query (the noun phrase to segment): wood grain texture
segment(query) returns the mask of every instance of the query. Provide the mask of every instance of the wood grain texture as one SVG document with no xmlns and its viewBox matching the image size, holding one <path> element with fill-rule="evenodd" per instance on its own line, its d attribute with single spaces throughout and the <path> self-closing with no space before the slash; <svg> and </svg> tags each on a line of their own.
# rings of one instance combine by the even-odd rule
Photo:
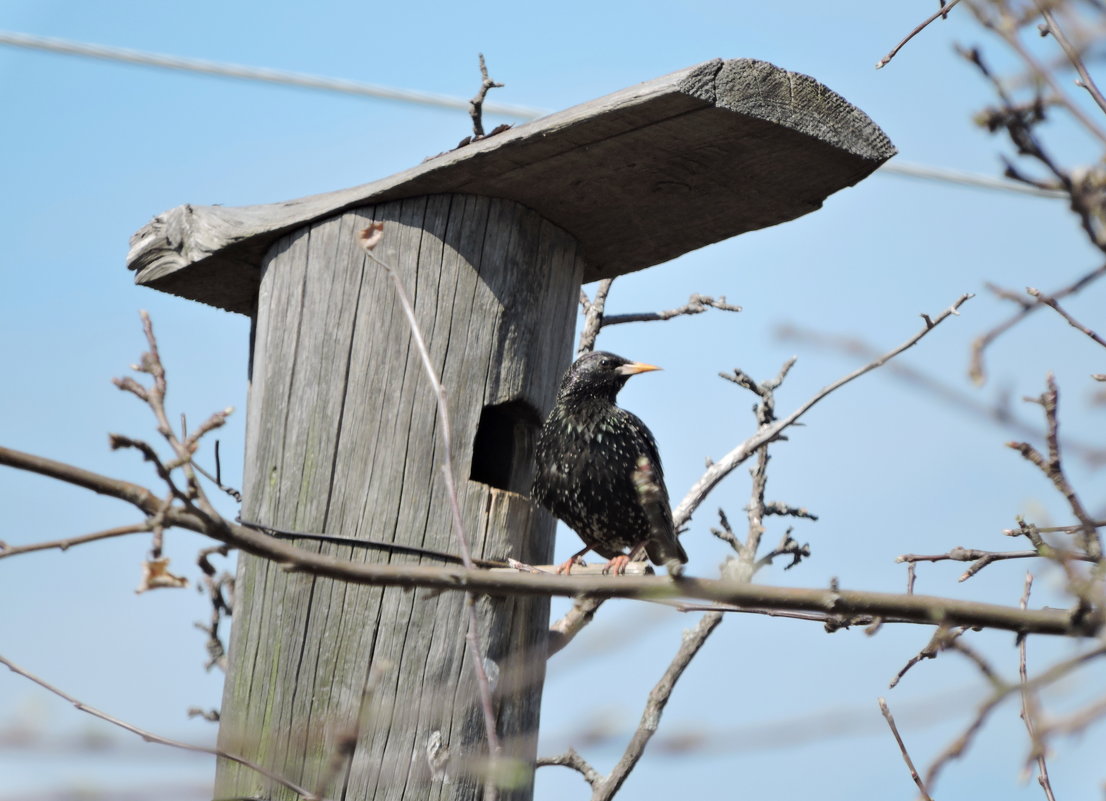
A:
<svg viewBox="0 0 1106 801">
<path fill-rule="evenodd" d="M 360 252 L 354 234 L 372 220 L 385 220 L 385 239 L 376 251 L 401 274 L 449 399 L 455 479 L 473 556 L 551 562 L 553 522 L 522 496 L 468 480 L 476 426 L 484 405 L 515 400 L 543 412 L 552 402 L 561 367 L 567 366 L 582 262 L 574 238 L 516 203 L 466 195 L 436 195 L 348 211 L 279 239 L 267 256 L 260 283 L 249 403 L 243 516 L 286 529 L 325 532 L 457 552 L 442 476 L 436 404 L 388 275 Z M 348 766 L 323 791 L 328 797 L 345 799 L 476 798 L 479 787 L 464 771 L 487 751 L 467 647 L 463 596 L 355 586 L 286 572 L 277 564 L 242 555 L 220 731 L 220 746 L 262 762 L 311 789 L 323 780 L 340 736 L 354 726 L 370 670 L 376 670 L 370 717 Z M 487 656 L 499 669 L 499 727 L 509 753 L 528 766 L 534 755 L 543 666 L 548 600 L 483 598 L 477 602 Z M 290 797 L 249 771 L 225 762 L 219 765 L 215 796 Z M 416 557 L 304 540 L 300 545 L 354 561 L 419 562 Z M 431 771 L 425 751 L 435 735 L 449 752 L 448 783 Z M 500 797 L 527 799 L 532 777 L 524 767 L 519 788 Z"/>
<path fill-rule="evenodd" d="M 812 78 L 751 59 L 712 60 L 551 115 L 433 158 L 405 172 L 362 186 L 271 205 L 237 207 L 183 205 L 160 215 L 133 236 L 127 262 L 138 283 L 241 313 L 253 313 L 262 257 L 276 240 L 306 224 L 356 206 L 409 197 L 458 192 L 512 200 L 534 210 L 578 239 L 586 262 L 585 281 L 639 270 L 731 236 L 783 222 L 819 208 L 827 196 L 864 178 L 896 152 L 886 135 L 862 112 Z"/>
</svg>

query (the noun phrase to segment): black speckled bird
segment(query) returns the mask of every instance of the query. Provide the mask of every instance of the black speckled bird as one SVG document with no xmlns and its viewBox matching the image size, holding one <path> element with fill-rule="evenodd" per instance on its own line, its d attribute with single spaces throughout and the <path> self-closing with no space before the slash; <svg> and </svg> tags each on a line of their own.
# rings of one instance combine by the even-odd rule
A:
<svg viewBox="0 0 1106 801">
<path fill-rule="evenodd" d="M 665 566 L 671 575 L 679 575 L 688 557 L 677 539 L 657 447 L 651 432 L 637 416 L 615 405 L 616 395 L 632 375 L 661 368 L 631 361 L 607 352 L 591 352 L 579 358 L 566 372 L 555 403 L 539 435 L 536 452 L 537 467 L 531 497 L 575 530 L 587 546 L 557 570 L 568 574 L 575 560 L 591 549 L 610 561 L 606 569 L 622 573 L 632 554 L 643 546 L 651 562 Z"/>
</svg>

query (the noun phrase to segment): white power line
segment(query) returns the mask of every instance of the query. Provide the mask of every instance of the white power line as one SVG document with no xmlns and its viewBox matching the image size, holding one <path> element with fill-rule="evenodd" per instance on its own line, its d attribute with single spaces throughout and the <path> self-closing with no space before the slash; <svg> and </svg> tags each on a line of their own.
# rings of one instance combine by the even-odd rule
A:
<svg viewBox="0 0 1106 801">
<path fill-rule="evenodd" d="M 84 43 L 54 38 L 0 31 L 0 44 L 115 61 L 228 77 L 396 100 L 440 107 L 468 110 L 469 100 L 412 90 L 397 89 L 340 79 L 335 79 L 279 70 L 241 66 Z M 547 113 L 542 110 L 488 101 L 482 106 L 486 112 L 523 119 L 532 119 Z"/>
<path fill-rule="evenodd" d="M 0 31 L 0 44 L 79 56 L 227 77 L 394 100 L 445 108 L 469 110 L 469 100 L 413 90 L 398 89 L 346 80 L 264 68 L 256 68 L 71 41 L 55 38 Z M 881 172 L 940 182 L 1054 198 L 1067 197 L 1063 192 L 1040 189 L 1014 181 L 954 170 L 907 163 L 899 161 L 882 165 Z M 484 111 L 527 121 L 551 113 L 547 110 L 488 101 L 484 103 Z"/>
<path fill-rule="evenodd" d="M 1069 198 L 1064 191 L 1044 189 L 1011 180 L 951 169 L 914 164 L 907 162 L 895 161 L 886 163 L 880 168 L 881 172 L 946 183 L 952 183 L 979 188 L 1012 192 L 1050 198 Z"/>
</svg>

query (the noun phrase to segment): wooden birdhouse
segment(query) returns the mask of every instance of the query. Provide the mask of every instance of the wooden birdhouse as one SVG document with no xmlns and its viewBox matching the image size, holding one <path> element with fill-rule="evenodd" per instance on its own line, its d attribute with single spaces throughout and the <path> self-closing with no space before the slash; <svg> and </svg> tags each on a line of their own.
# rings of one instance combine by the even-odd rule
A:
<svg viewBox="0 0 1106 801">
<path fill-rule="evenodd" d="M 476 557 L 546 563 L 552 560 L 553 520 L 528 501 L 535 436 L 570 357 L 580 284 L 643 269 L 729 237 L 791 220 L 819 208 L 827 196 L 866 177 L 896 151 L 868 116 L 813 79 L 755 60 L 709 61 L 491 136 L 371 184 L 282 203 L 236 208 L 183 205 L 159 216 L 134 236 L 128 263 L 140 284 L 249 316 L 253 319 L 242 517 L 267 525 L 456 553 L 433 396 L 389 277 L 359 247 L 356 234 L 374 220 L 386 223 L 378 255 L 399 271 L 449 400 L 453 462 L 462 516 Z M 286 571 L 279 564 L 241 555 L 219 744 L 312 789 L 323 779 L 341 736 L 358 720 L 365 698 L 371 698 L 374 719 L 362 730 L 338 789 L 325 786 L 323 794 L 348 799 L 479 798 L 484 730 L 464 641 L 463 595 L 356 586 Z M 486 664 L 497 676 L 498 729 L 507 751 L 521 767 L 499 797 L 530 797 L 549 614 L 546 598 L 484 598 L 478 602 Z M 294 797 L 244 766 L 220 760 L 215 797 Z M 299 546 L 348 559 L 410 563 L 434 560 L 406 553 L 305 540 Z"/>
</svg>

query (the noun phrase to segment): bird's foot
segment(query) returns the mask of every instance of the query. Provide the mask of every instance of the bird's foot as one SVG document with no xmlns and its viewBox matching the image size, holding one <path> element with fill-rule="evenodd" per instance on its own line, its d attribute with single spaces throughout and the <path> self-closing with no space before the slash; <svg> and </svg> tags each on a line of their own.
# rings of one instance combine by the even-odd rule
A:
<svg viewBox="0 0 1106 801">
<path fill-rule="evenodd" d="M 626 568 L 630 561 L 630 556 L 624 554 L 620 554 L 610 560 L 607 565 L 603 568 L 603 574 L 613 573 L 615 575 L 621 575 L 625 574 Z"/>
<path fill-rule="evenodd" d="M 586 566 L 586 562 L 582 559 L 582 554 L 575 554 L 559 566 L 556 571 L 556 574 L 570 575 L 572 567 L 577 565 L 582 566 Z"/>
</svg>

